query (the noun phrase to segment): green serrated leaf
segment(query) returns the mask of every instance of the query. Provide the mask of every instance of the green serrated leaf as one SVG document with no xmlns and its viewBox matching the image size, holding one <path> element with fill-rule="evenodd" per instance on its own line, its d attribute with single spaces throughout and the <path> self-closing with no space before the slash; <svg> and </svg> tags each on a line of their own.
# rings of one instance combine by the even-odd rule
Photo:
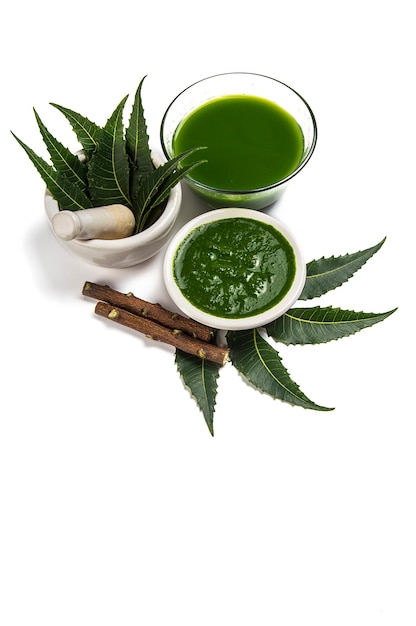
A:
<svg viewBox="0 0 416 626">
<path fill-rule="evenodd" d="M 214 435 L 214 425 L 213 427 L 215 405 L 217 393 L 217 382 L 219 375 L 220 365 L 186 353 L 177 348 L 175 359 L 178 371 L 186 388 L 188 389 L 202 412 L 211 435 Z"/>
<path fill-rule="evenodd" d="M 81 187 L 85 191 L 87 187 L 87 168 L 85 164 L 81 162 L 79 158 L 60 142 L 52 136 L 35 110 L 34 112 L 39 129 L 50 156 L 52 162 L 56 171 L 66 176 L 68 180 Z"/>
<path fill-rule="evenodd" d="M 318 306 L 310 308 L 292 308 L 279 318 L 265 327 L 267 334 L 275 340 L 287 344 L 296 344 L 300 345 L 325 343 L 334 340 L 349 336 L 384 320 L 392 314 L 396 309 L 381 314 L 360 312 L 329 307 L 323 308 Z"/>
<path fill-rule="evenodd" d="M 279 353 L 262 337 L 257 329 L 242 331 L 228 331 L 227 336 L 228 344 L 230 348 L 230 357 L 233 365 L 248 382 L 260 391 L 269 395 L 273 398 L 293 405 L 300 406 L 306 409 L 312 409 L 322 411 L 329 411 L 334 409 L 321 406 L 314 403 L 301 391 L 299 387 L 291 378 L 287 370 L 282 363 Z"/>
<path fill-rule="evenodd" d="M 307 264 L 307 275 L 304 288 L 299 298 L 301 301 L 318 297 L 339 286 L 345 282 L 371 258 L 381 247 L 385 241 L 385 237 L 381 242 L 374 246 L 365 250 L 343 256 L 324 258 L 312 261 Z"/>
<path fill-rule="evenodd" d="M 200 161 L 186 167 L 174 171 L 174 173 L 170 175 L 167 181 L 165 180 L 155 192 L 151 201 L 141 215 L 141 218 L 138 226 L 139 230 L 143 230 L 155 221 L 159 212 L 163 202 L 169 195 L 172 189 L 183 177 L 185 173 L 196 165 L 206 161 Z M 143 186 L 149 182 L 146 176 L 146 180 L 142 182 Z"/>
<path fill-rule="evenodd" d="M 48 163 L 43 158 L 39 156 L 13 133 L 12 134 L 25 151 L 42 178 L 46 186 L 55 200 L 58 202 L 60 210 L 69 210 L 73 211 L 93 207 L 92 203 L 89 197 L 82 190 L 79 186 L 74 184 L 62 174 L 58 172 Z"/>
<path fill-rule="evenodd" d="M 90 193 L 95 206 L 104 206 L 112 204 L 122 204 L 131 207 L 129 184 L 130 171 L 124 135 L 124 131 L 122 118 L 124 105 L 127 99 L 127 95 L 118 105 L 100 133 L 96 147 L 89 164 L 89 171 Z"/>
<path fill-rule="evenodd" d="M 172 169 L 169 162 L 162 164 L 158 169 L 166 170 L 169 176 L 165 176 L 162 186 L 159 188 L 158 193 L 154 195 L 151 204 L 152 207 L 157 205 L 167 198 L 171 190 L 190 170 L 199 165 L 206 162 L 204 158 L 186 166 L 181 165 L 180 167 Z M 196 148 L 192 151 L 198 150 L 203 148 Z"/>
<path fill-rule="evenodd" d="M 79 141 L 86 156 L 89 157 L 91 153 L 95 150 L 101 130 L 101 127 L 80 114 L 70 109 L 54 103 L 49 103 L 62 113 L 68 120 Z"/>
<path fill-rule="evenodd" d="M 137 231 L 143 230 L 149 218 L 152 209 L 159 206 L 162 201 L 168 196 L 171 190 L 185 175 L 189 170 L 206 161 L 201 160 L 184 167 L 179 167 L 183 160 L 193 153 L 204 148 L 195 147 L 177 156 L 162 164 L 150 174 L 144 177 L 140 177 L 140 183 L 135 205 L 133 209 L 136 215 Z"/>
<path fill-rule="evenodd" d="M 150 174 L 154 169 L 154 167 L 149 146 L 149 140 L 142 101 L 141 92 L 144 77 L 140 82 L 135 95 L 131 115 L 129 120 L 129 124 L 126 130 L 126 147 L 127 153 L 139 176 Z M 132 189 L 132 194 L 135 192 Z"/>
</svg>

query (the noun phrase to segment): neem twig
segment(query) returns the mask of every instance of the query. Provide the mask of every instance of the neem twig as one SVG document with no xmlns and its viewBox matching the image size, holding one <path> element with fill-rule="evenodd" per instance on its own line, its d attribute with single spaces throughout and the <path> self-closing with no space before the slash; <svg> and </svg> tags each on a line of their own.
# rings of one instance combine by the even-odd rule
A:
<svg viewBox="0 0 416 626">
<path fill-rule="evenodd" d="M 126 310 L 112 305 L 105 302 L 98 302 L 95 308 L 95 313 L 144 334 L 150 339 L 163 342 L 173 346 L 189 354 L 224 365 L 229 359 L 229 348 L 217 346 L 217 345 L 196 339 L 178 329 L 172 329 L 155 322 L 147 318 L 136 315 Z"/>
<path fill-rule="evenodd" d="M 169 328 L 187 333 L 194 338 L 204 341 L 210 341 L 213 336 L 213 330 L 204 325 L 166 309 L 159 304 L 155 304 L 147 302 L 138 298 L 131 293 L 124 294 L 113 289 L 106 285 L 101 285 L 87 281 L 84 285 L 82 293 L 86 296 L 100 300 L 121 308 L 143 318 L 147 318 Z"/>
</svg>

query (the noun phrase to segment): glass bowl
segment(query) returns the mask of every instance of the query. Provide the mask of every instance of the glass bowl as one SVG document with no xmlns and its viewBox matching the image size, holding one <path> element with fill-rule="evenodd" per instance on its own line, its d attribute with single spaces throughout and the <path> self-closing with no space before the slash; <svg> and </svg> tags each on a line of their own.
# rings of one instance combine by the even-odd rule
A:
<svg viewBox="0 0 416 626">
<path fill-rule="evenodd" d="M 247 96 L 267 101 L 283 110 L 289 115 L 300 130 L 302 144 L 298 158 L 292 169 L 282 177 L 278 176 L 264 185 L 247 188 L 228 188 L 225 184 L 217 185 L 204 181 L 198 180 L 198 170 L 205 165 L 198 166 L 183 179 L 209 208 L 240 207 L 260 210 L 278 200 L 290 181 L 302 170 L 313 154 L 317 139 L 317 126 L 313 112 L 305 100 L 289 86 L 273 78 L 259 74 L 247 73 L 225 73 L 205 78 L 193 84 L 176 96 L 167 109 L 162 119 L 160 132 L 161 146 L 167 158 L 175 157 L 175 143 L 178 132 L 187 118 L 197 109 L 216 100 L 229 96 Z M 257 138 L 249 137 L 246 150 L 254 160 L 255 151 L 261 146 Z M 232 145 L 232 133 L 231 126 L 235 123 L 232 117 L 231 123 L 220 131 L 222 137 Z M 253 116 L 246 120 L 241 130 L 235 130 L 240 138 L 247 131 L 247 127 L 254 128 Z M 197 158 L 210 159 L 210 146 L 205 150 L 197 151 Z M 267 157 L 267 168 L 276 166 L 276 161 Z M 219 129 L 214 127 L 208 131 L 209 138 L 215 136 L 215 131 Z M 223 170 L 227 169 L 226 160 L 222 165 Z M 233 159 L 229 156 L 228 164 Z"/>
<path fill-rule="evenodd" d="M 301 295 L 306 279 L 306 267 L 301 250 L 290 231 L 282 222 L 265 212 L 243 208 L 227 207 L 222 209 L 210 210 L 194 218 L 180 229 L 169 242 L 163 260 L 163 275 L 166 288 L 172 300 L 183 314 L 214 329 L 225 330 L 244 330 L 259 327 L 271 322 L 285 313 Z M 189 250 L 188 242 L 194 237 L 194 252 L 185 260 L 184 251 Z M 269 246 L 269 237 L 276 238 L 278 251 L 265 246 L 265 241 Z M 217 237 L 219 223 L 222 228 L 222 240 Z M 217 312 L 225 301 L 224 314 Z M 238 228 L 246 229 L 242 236 L 238 236 Z M 196 283 L 192 276 L 192 286 L 189 282 L 190 273 L 196 277 Z M 236 302 L 239 309 L 235 316 L 233 308 Z M 199 236 L 205 231 L 205 243 Z M 269 297 L 268 290 L 275 292 Z M 233 219 L 237 226 L 232 225 Z"/>
</svg>

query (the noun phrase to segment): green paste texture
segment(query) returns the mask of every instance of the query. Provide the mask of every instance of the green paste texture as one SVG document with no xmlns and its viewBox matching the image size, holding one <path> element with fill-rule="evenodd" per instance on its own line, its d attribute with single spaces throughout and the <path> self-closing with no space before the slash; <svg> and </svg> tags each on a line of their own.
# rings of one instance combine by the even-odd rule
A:
<svg viewBox="0 0 416 626">
<path fill-rule="evenodd" d="M 183 241 L 176 252 L 173 263 L 173 271 L 175 280 L 184 297 L 197 308 L 209 314 L 224 318 L 244 318 L 262 313 L 281 301 L 293 283 L 296 270 L 296 263 L 294 250 L 283 234 L 272 226 L 250 218 L 240 217 L 232 217 L 196 227 Z"/>
</svg>

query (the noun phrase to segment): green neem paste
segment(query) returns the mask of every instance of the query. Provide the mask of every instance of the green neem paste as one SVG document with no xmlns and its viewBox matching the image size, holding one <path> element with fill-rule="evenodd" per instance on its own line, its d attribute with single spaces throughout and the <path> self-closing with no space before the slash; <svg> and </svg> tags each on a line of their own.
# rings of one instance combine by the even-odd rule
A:
<svg viewBox="0 0 416 626">
<path fill-rule="evenodd" d="M 173 263 L 174 278 L 184 297 L 193 305 L 206 313 L 223 318 L 242 318 L 254 316 L 267 310 L 282 300 L 289 290 L 294 280 L 296 268 L 295 254 L 291 245 L 283 235 L 271 225 L 247 217 L 230 217 L 199 226 L 189 233 L 177 250 Z"/>
<path fill-rule="evenodd" d="M 210 100 L 193 111 L 182 121 L 175 133 L 173 140 L 173 148 L 176 155 L 197 145 L 206 147 L 201 156 L 208 161 L 191 170 L 190 178 L 205 185 L 219 189 L 234 191 L 254 190 L 272 185 L 284 179 L 296 169 L 302 158 L 304 146 L 303 134 L 296 120 L 285 110 L 273 102 L 256 96 L 244 95 L 230 95 Z"/>
</svg>

